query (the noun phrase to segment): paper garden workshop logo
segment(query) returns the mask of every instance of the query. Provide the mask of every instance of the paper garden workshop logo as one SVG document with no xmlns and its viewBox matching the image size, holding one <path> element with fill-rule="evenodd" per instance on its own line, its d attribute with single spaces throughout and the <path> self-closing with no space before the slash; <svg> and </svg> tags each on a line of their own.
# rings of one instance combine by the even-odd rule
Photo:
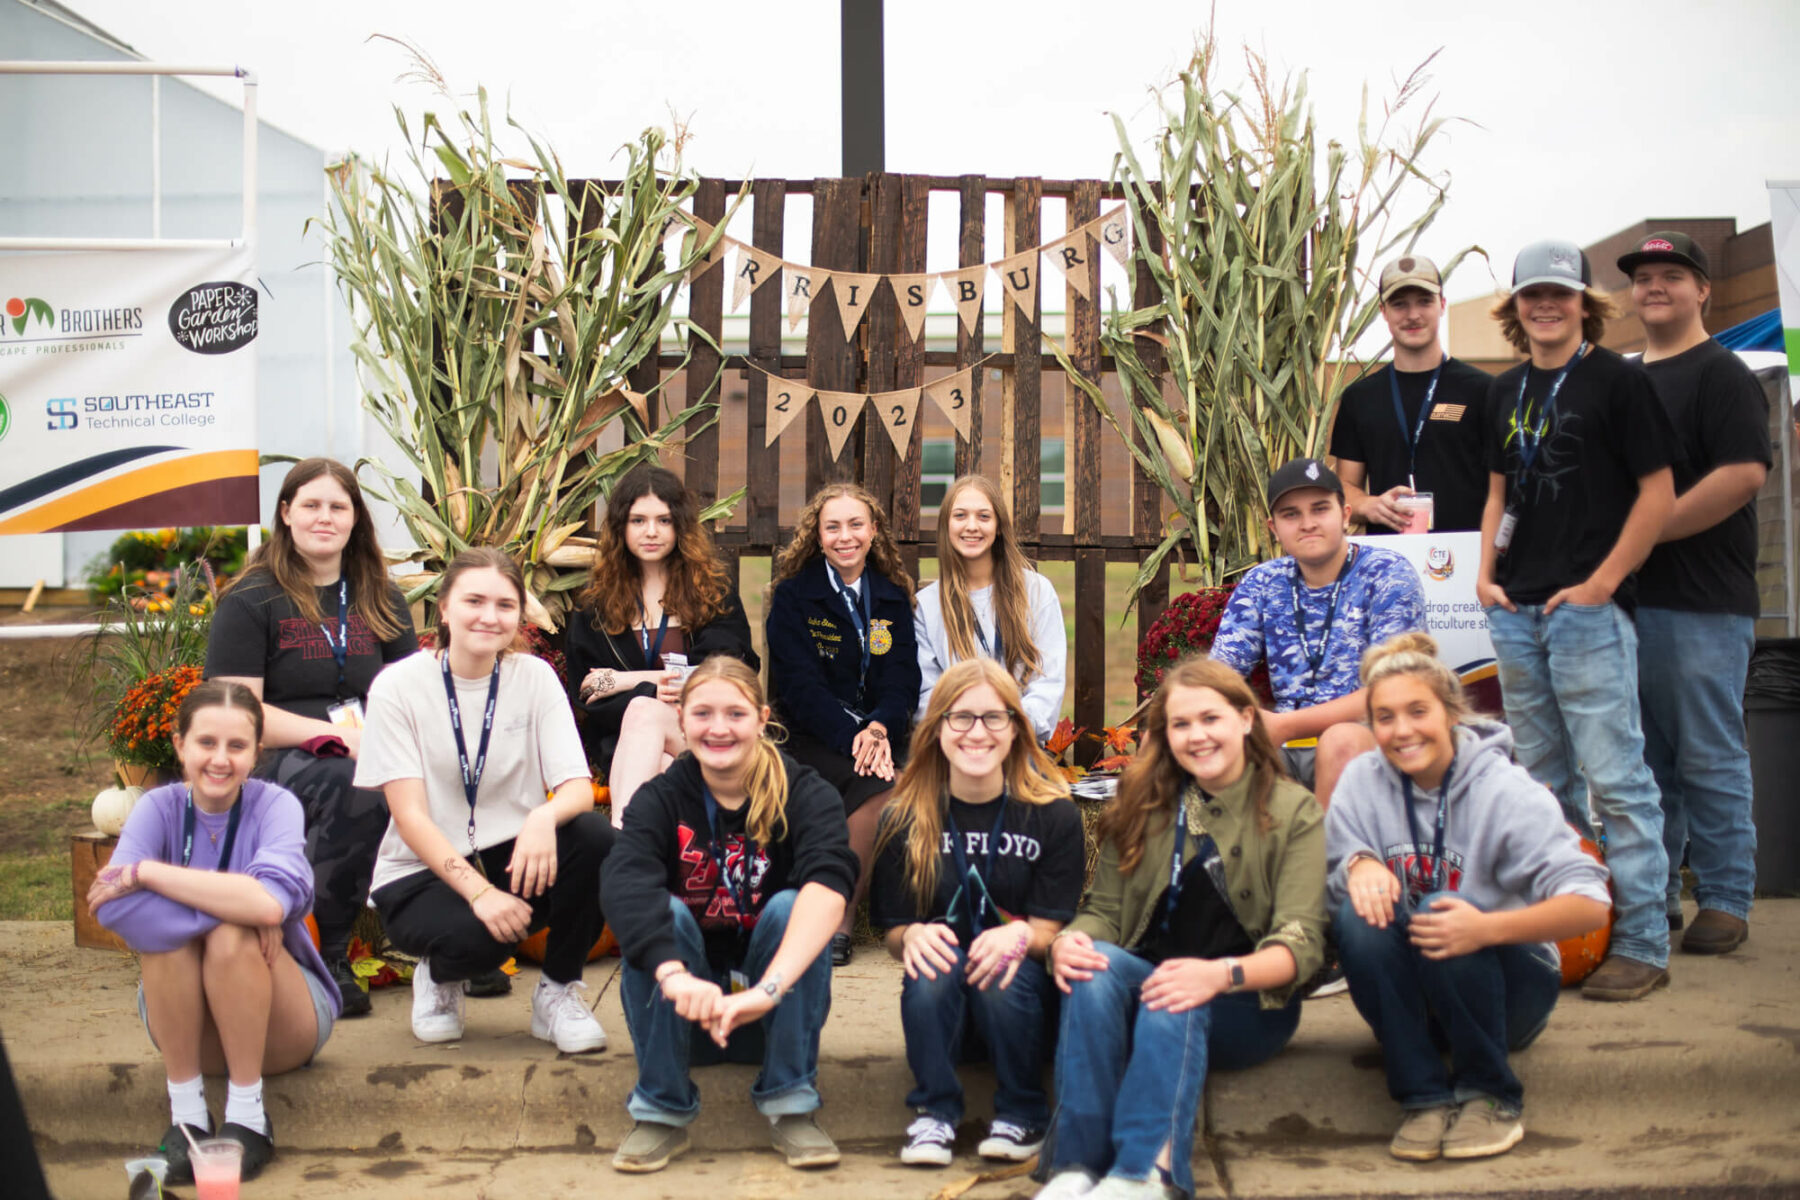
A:
<svg viewBox="0 0 1800 1200">
<path fill-rule="evenodd" d="M 55 325 L 55 311 L 45 300 L 33 297 L 12 297 L 5 301 L 3 312 L 5 320 L 0 322 L 0 336 L 9 326 L 15 335 L 23 335 L 29 322 L 34 318 L 39 322 L 54 329 Z"/>
<path fill-rule="evenodd" d="M 1428 549 L 1426 561 L 1427 573 L 1432 580 L 1440 582 L 1449 580 L 1454 574 L 1455 566 L 1453 552 L 1447 547 L 1434 546 Z"/>
<path fill-rule="evenodd" d="M 232 281 L 204 283 L 189 289 L 171 307 L 168 318 L 170 330 L 177 343 L 197 354 L 216 355 L 229 353 L 254 340 L 258 331 L 257 293 L 253 287 Z"/>
</svg>

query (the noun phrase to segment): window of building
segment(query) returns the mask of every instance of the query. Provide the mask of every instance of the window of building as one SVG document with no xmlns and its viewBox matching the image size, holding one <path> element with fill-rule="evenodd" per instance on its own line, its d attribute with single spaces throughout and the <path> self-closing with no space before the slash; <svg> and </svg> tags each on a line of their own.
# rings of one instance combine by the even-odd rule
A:
<svg viewBox="0 0 1800 1200">
<path fill-rule="evenodd" d="M 955 438 L 924 439 L 922 450 L 920 503 L 923 513 L 934 513 L 943 502 L 949 485 L 955 477 Z M 1044 438 L 1040 447 L 1040 507 L 1043 513 L 1059 512 L 1064 508 L 1066 471 L 1065 442 L 1063 438 Z"/>
</svg>

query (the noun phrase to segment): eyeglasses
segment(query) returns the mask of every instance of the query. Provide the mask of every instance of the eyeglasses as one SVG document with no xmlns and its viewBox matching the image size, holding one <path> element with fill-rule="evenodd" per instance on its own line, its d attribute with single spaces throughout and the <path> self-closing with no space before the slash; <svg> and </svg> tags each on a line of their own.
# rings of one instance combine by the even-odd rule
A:
<svg viewBox="0 0 1800 1200">
<path fill-rule="evenodd" d="M 978 719 L 988 731 L 997 733 L 1008 727 L 1013 719 L 1009 711 L 999 710 L 977 713 L 961 710 L 948 712 L 943 719 L 951 729 L 958 732 L 966 732 L 972 729 Z"/>
</svg>

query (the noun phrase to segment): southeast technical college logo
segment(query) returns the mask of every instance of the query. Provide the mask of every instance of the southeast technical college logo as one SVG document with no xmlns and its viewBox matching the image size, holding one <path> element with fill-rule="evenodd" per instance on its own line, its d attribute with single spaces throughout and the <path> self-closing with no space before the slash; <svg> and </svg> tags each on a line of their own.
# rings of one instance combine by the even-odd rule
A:
<svg viewBox="0 0 1800 1200">
<path fill-rule="evenodd" d="M 12 297 L 6 301 L 4 307 L 5 321 L 0 323 L 0 336 L 9 324 L 14 334 L 23 335 L 29 321 L 35 317 L 40 323 L 55 329 L 55 313 L 53 307 L 39 297 Z"/>
</svg>

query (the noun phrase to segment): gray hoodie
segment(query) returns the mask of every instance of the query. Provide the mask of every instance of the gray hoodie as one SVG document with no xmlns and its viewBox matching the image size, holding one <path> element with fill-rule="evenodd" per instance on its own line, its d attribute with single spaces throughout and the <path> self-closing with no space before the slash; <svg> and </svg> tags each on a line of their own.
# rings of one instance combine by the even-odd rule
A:
<svg viewBox="0 0 1800 1200">
<path fill-rule="evenodd" d="M 1450 778 L 1444 849 L 1450 889 L 1487 911 L 1517 909 L 1563 893 L 1580 895 L 1610 905 L 1606 868 L 1581 849 L 1577 834 L 1565 821 L 1556 797 L 1511 760 L 1513 740 L 1507 725 L 1476 718 L 1454 728 L 1456 752 Z M 1346 895 L 1346 863 L 1360 850 L 1382 859 L 1404 883 L 1409 864 L 1429 876 L 1439 792 L 1415 787 L 1413 823 L 1423 844 L 1417 844 L 1405 814 L 1401 775 L 1378 750 L 1355 758 L 1339 780 L 1326 815 L 1329 903 L 1335 908 Z"/>
</svg>

